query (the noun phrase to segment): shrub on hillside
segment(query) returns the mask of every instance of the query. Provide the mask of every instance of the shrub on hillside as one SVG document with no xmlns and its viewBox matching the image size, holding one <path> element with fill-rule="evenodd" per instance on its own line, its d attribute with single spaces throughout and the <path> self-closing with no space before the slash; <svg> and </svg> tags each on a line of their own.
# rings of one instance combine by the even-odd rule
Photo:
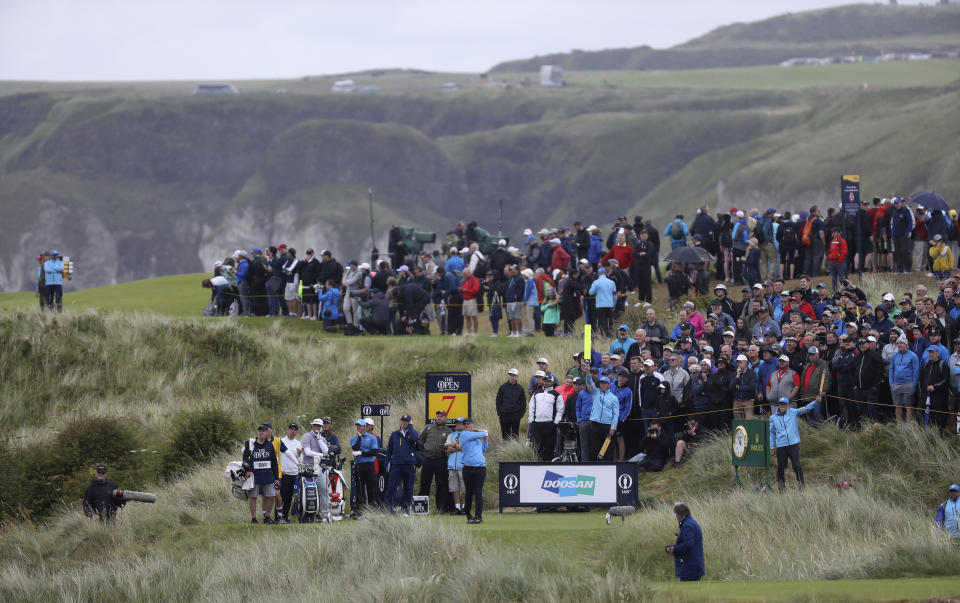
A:
<svg viewBox="0 0 960 603">
<path fill-rule="evenodd" d="M 206 461 L 222 452 L 236 450 L 237 442 L 243 438 L 243 430 L 237 421 L 223 408 L 210 406 L 182 412 L 174 419 L 169 438 L 164 447 L 160 463 L 160 475 L 166 478 L 182 476 L 197 463 Z"/>
</svg>

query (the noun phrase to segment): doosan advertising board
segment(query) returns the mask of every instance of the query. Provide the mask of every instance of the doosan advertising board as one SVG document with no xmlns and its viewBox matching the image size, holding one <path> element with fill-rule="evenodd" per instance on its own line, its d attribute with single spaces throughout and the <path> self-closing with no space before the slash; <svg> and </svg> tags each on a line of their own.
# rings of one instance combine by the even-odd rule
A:
<svg viewBox="0 0 960 603">
<path fill-rule="evenodd" d="M 500 463 L 500 508 L 520 506 L 611 506 L 621 504 L 634 504 L 636 500 L 636 487 L 637 467 L 636 463 Z"/>
</svg>

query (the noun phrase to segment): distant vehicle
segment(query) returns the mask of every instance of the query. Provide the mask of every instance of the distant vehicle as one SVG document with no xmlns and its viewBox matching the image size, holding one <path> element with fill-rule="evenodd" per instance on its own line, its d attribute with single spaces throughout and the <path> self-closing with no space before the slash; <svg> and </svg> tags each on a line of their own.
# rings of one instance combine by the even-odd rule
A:
<svg viewBox="0 0 960 603">
<path fill-rule="evenodd" d="M 564 87 L 563 74 L 563 70 L 561 67 L 550 65 L 542 65 L 540 69 L 540 87 Z"/>
<path fill-rule="evenodd" d="M 355 91 L 356 87 L 354 80 L 342 80 L 338 81 L 335 81 L 330 90 L 335 93 L 351 93 Z"/>
<path fill-rule="evenodd" d="M 193 91 L 193 96 L 207 96 L 230 95 L 234 95 L 239 93 L 238 89 L 231 84 L 221 83 L 208 83 L 206 84 L 198 84 Z"/>
</svg>

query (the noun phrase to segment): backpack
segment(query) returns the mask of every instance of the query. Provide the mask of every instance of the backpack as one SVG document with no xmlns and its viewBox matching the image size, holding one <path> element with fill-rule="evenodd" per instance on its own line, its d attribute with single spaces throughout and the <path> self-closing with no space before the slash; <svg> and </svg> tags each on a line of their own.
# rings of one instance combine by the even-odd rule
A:
<svg viewBox="0 0 960 603">
<path fill-rule="evenodd" d="M 762 221 L 757 221 L 754 227 L 753 231 L 753 235 L 757 240 L 758 244 L 762 244 L 766 242 L 766 238 L 763 232 L 762 225 Z"/>
<path fill-rule="evenodd" d="M 488 261 L 484 258 L 485 259 L 478 259 L 474 272 L 474 276 L 482 280 L 484 279 L 489 269 Z"/>
<path fill-rule="evenodd" d="M 795 245 L 797 241 L 797 235 L 796 226 L 793 222 L 788 221 L 781 223 L 779 230 L 782 244 L 791 245 Z"/>
<path fill-rule="evenodd" d="M 683 225 L 679 220 L 675 220 L 671 225 L 669 231 L 669 236 L 674 240 L 681 240 L 685 238 L 683 230 Z"/>
<path fill-rule="evenodd" d="M 804 224 L 802 228 L 801 239 L 801 243 L 803 246 L 807 246 L 811 244 L 812 240 L 812 232 L 813 218 L 808 218 Z"/>
</svg>

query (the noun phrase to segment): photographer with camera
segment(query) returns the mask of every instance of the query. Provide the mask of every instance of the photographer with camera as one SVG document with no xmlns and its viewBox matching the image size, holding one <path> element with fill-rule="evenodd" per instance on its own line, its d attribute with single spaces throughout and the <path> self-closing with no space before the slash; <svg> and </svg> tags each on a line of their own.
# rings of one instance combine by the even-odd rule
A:
<svg viewBox="0 0 960 603">
<path fill-rule="evenodd" d="M 688 506 L 684 503 L 679 502 L 674 505 L 673 510 L 679 525 L 678 531 L 674 545 L 665 547 L 665 552 L 675 558 L 675 576 L 682 581 L 699 581 L 705 573 L 702 532 L 698 522 L 692 517 Z"/>
<path fill-rule="evenodd" d="M 103 465 L 97 465 L 95 472 L 95 477 L 87 487 L 82 504 L 85 514 L 90 518 L 109 523 L 113 523 L 117 509 L 124 506 L 123 498 L 114 493 L 119 489 L 115 484 L 107 480 L 107 468 Z"/>
<path fill-rule="evenodd" d="M 64 263 L 62 258 L 57 250 L 51 250 L 48 258 L 43 264 L 43 268 L 45 288 L 45 298 L 47 308 L 52 310 L 56 308 L 57 313 L 62 312 L 62 290 Z"/>
<path fill-rule="evenodd" d="M 659 421 L 651 421 L 645 437 L 640 443 L 639 448 L 640 453 L 630 460 L 637 459 L 638 467 L 647 472 L 661 472 L 672 451 L 672 444 L 663 432 Z"/>
</svg>

